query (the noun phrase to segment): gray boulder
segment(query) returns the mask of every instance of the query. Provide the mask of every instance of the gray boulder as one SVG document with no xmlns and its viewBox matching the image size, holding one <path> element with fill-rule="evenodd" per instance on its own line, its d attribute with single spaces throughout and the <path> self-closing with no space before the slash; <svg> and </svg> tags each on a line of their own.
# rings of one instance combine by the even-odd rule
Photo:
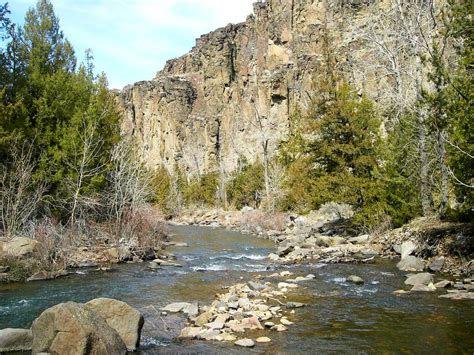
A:
<svg viewBox="0 0 474 355">
<path fill-rule="evenodd" d="M 48 353 L 65 355 L 100 354 L 126 354 L 126 346 L 118 333 L 112 328 L 107 323 L 103 318 L 91 310 L 84 307 L 80 304 L 72 302 L 67 302 L 52 307 L 46 310 L 33 322 L 32 329 L 33 340 L 32 349 L 32 353 Z"/>
<path fill-rule="evenodd" d="M 433 282 L 433 275 L 429 273 L 420 273 L 412 275 L 411 275 L 405 280 L 405 284 L 414 286 L 415 285 L 428 285 Z"/>
<path fill-rule="evenodd" d="M 401 259 L 405 259 L 407 257 L 416 249 L 416 245 L 414 242 L 410 241 L 406 241 L 402 243 L 400 247 Z"/>
<path fill-rule="evenodd" d="M 97 298 L 86 303 L 84 307 L 89 309 L 104 318 L 108 325 L 115 330 L 119 334 L 129 351 L 134 351 L 139 347 L 141 332 L 144 323 L 144 319 L 140 312 L 135 309 L 124 302 L 118 300 L 106 298 Z"/>
<path fill-rule="evenodd" d="M 347 280 L 345 281 L 357 284 L 363 284 L 364 282 L 364 280 L 358 276 L 354 275 L 351 275 L 345 279 Z"/>
<path fill-rule="evenodd" d="M 397 265 L 397 268 L 403 271 L 407 271 L 411 272 L 416 271 L 423 271 L 425 267 L 424 261 L 414 256 L 409 255 L 401 260 Z"/>
<path fill-rule="evenodd" d="M 428 265 L 428 269 L 432 271 L 437 272 L 441 271 L 441 270 L 444 265 L 445 259 L 442 255 L 441 257 L 435 259 L 431 261 Z"/>
<path fill-rule="evenodd" d="M 21 329 L 8 328 L 0 330 L 0 353 L 8 352 L 25 351 L 31 351 L 32 347 L 32 343 L 33 339 L 31 330 L 27 329 Z"/>
</svg>

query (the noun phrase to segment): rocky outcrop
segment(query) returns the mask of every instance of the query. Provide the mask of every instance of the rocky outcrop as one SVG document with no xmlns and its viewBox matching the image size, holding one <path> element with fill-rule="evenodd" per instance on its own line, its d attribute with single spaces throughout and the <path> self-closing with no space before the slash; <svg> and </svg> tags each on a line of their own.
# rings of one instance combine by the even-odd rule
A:
<svg viewBox="0 0 474 355">
<path fill-rule="evenodd" d="M 104 319 L 94 312 L 84 307 L 80 304 L 72 302 L 68 302 L 57 305 L 46 310 L 33 322 L 32 329 L 33 338 L 32 353 L 70 354 L 126 354 L 126 347 L 119 334 L 112 328 L 107 323 Z"/>
<path fill-rule="evenodd" d="M 369 1 L 266 0 L 255 3 L 253 13 L 242 23 L 229 25 L 200 37 L 191 51 L 179 58 L 170 60 L 153 80 L 140 82 L 126 87 L 119 95 L 118 100 L 124 112 L 122 131 L 140 145 L 143 160 L 151 167 L 164 166 L 171 170 L 178 164 L 188 175 L 198 175 L 211 170 L 232 171 L 244 161 L 252 162 L 262 157 L 265 147 L 268 152 L 274 152 L 278 142 L 287 135 L 290 124 L 289 118 L 295 106 L 305 111 L 310 103 L 315 81 L 326 75 L 326 58 L 327 38 L 332 37 L 331 52 L 337 52 L 337 66 L 349 70 L 348 80 L 362 82 L 356 78 L 356 69 L 352 68 L 349 58 L 358 48 L 350 27 L 368 20 L 359 13 Z"/>
</svg>

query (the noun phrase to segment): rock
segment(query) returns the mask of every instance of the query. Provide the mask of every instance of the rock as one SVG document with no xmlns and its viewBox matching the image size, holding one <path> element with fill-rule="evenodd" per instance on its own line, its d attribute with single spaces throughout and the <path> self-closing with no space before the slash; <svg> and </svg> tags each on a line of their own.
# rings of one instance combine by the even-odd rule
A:
<svg viewBox="0 0 474 355">
<path fill-rule="evenodd" d="M 280 272 L 279 276 L 284 277 L 294 275 L 289 271 L 284 271 Z"/>
<path fill-rule="evenodd" d="M 442 255 L 441 257 L 435 259 L 428 264 L 428 269 L 432 271 L 437 272 L 441 271 L 444 265 L 445 259 Z"/>
<path fill-rule="evenodd" d="M 96 313 L 106 320 L 107 324 L 119 334 L 127 348 L 128 351 L 134 351 L 139 347 L 140 341 L 141 331 L 144 324 L 144 319 L 140 312 L 127 304 L 127 303 L 117 300 L 108 298 L 98 298 L 90 301 L 85 304 L 84 307 L 89 309 Z"/>
<path fill-rule="evenodd" d="M 167 260 L 160 259 L 156 259 L 152 261 L 157 264 L 160 266 L 180 267 L 182 267 L 182 265 L 178 263 Z"/>
<path fill-rule="evenodd" d="M 40 271 L 38 272 L 37 272 L 28 278 L 27 277 L 27 282 L 36 281 L 38 281 L 52 279 L 53 277 L 51 274 L 45 271 Z"/>
<path fill-rule="evenodd" d="M 281 324 L 278 324 L 271 328 L 271 330 L 274 330 L 278 332 L 287 331 L 288 329 L 288 328 Z"/>
<path fill-rule="evenodd" d="M 272 261 L 279 261 L 280 259 L 280 258 L 277 254 L 273 253 L 271 253 L 268 255 L 268 259 L 270 259 Z"/>
<path fill-rule="evenodd" d="M 265 327 L 271 328 L 275 326 L 276 325 L 272 322 L 266 322 L 264 323 Z"/>
<path fill-rule="evenodd" d="M 229 317 L 227 314 L 219 314 L 216 318 L 212 323 L 206 323 L 205 326 L 211 329 L 217 330 L 215 329 L 220 329 L 224 328 L 225 323 Z"/>
<path fill-rule="evenodd" d="M 309 280 L 311 279 L 314 279 L 315 277 L 315 275 L 311 274 L 309 274 L 304 277 Z"/>
<path fill-rule="evenodd" d="M 237 340 L 234 344 L 238 346 L 245 347 L 254 347 L 255 345 L 254 341 L 250 339 L 239 339 L 241 340 Z"/>
<path fill-rule="evenodd" d="M 286 326 L 286 325 L 290 325 L 294 324 L 294 323 L 285 318 L 281 318 L 280 321 L 280 323 Z"/>
<path fill-rule="evenodd" d="M 363 284 L 364 282 L 364 280 L 358 276 L 354 275 L 351 275 L 345 279 L 347 280 L 345 281 L 357 284 Z"/>
<path fill-rule="evenodd" d="M 407 285 L 413 285 L 411 286 L 418 285 L 428 285 L 433 282 L 433 275 L 429 273 L 419 273 L 410 276 L 406 279 L 404 283 Z"/>
<path fill-rule="evenodd" d="M 77 303 L 71 302 L 56 305 L 44 311 L 32 324 L 32 333 L 33 337 L 32 352 L 35 353 L 72 354 L 126 354 L 126 346 L 118 333 L 112 328 L 107 323 L 103 318 L 89 309 Z"/>
<path fill-rule="evenodd" d="M 208 311 L 206 311 L 197 317 L 193 319 L 194 323 L 198 326 L 204 326 L 204 324 L 208 323 L 213 317 L 212 313 Z"/>
<path fill-rule="evenodd" d="M 150 269 L 154 270 L 162 268 L 159 266 L 161 265 L 153 261 L 152 261 L 150 262 L 149 262 L 147 267 Z"/>
<path fill-rule="evenodd" d="M 176 313 L 180 312 L 184 309 L 190 306 L 192 306 L 192 304 L 184 302 L 175 302 L 177 303 L 173 303 L 169 304 L 163 308 L 160 309 L 163 311 L 168 311 L 166 312 Z"/>
<path fill-rule="evenodd" d="M 249 285 L 251 289 L 258 291 L 262 290 L 266 288 L 267 288 L 267 286 L 263 284 L 257 282 L 249 281 L 248 284 Z"/>
<path fill-rule="evenodd" d="M 452 284 L 452 282 L 447 280 L 444 280 L 440 281 L 434 284 L 435 287 L 438 288 L 446 288 L 451 286 Z"/>
<path fill-rule="evenodd" d="M 231 342 L 236 340 L 237 338 L 237 337 L 228 333 L 224 332 L 215 337 L 215 340 L 220 341 L 226 341 Z"/>
<path fill-rule="evenodd" d="M 182 247 L 188 247 L 188 244 L 184 242 L 167 242 L 166 244 L 167 246 Z"/>
<path fill-rule="evenodd" d="M 423 271 L 425 266 L 423 260 L 420 259 L 414 256 L 409 255 L 401 260 L 397 265 L 397 269 L 404 271 Z"/>
<path fill-rule="evenodd" d="M 203 331 L 203 328 L 199 327 L 187 327 L 183 329 L 178 337 L 180 339 L 189 338 L 194 339 L 192 338 L 197 338 L 199 334 Z"/>
<path fill-rule="evenodd" d="M 332 247 L 344 244 L 346 243 L 346 239 L 342 237 L 336 236 L 331 236 L 333 237 L 318 235 L 320 236 L 315 237 L 315 241 L 317 246 L 326 247 Z"/>
<path fill-rule="evenodd" d="M 304 303 L 296 302 L 287 302 L 285 306 L 287 307 L 285 308 L 291 309 L 304 307 L 305 305 Z"/>
<path fill-rule="evenodd" d="M 129 247 L 124 246 L 122 247 L 116 247 L 107 249 L 103 252 L 106 257 L 112 261 L 117 262 L 121 262 L 129 260 L 133 259 L 132 258 L 132 254 Z"/>
<path fill-rule="evenodd" d="M 199 339 L 210 340 L 217 340 L 216 338 L 222 333 L 218 330 L 209 329 L 209 330 L 202 330 L 198 336 Z"/>
<path fill-rule="evenodd" d="M 407 242 L 403 242 L 400 247 L 401 258 L 402 260 L 404 259 L 412 253 L 416 248 L 416 244 L 412 241 L 405 241 Z"/>
<path fill-rule="evenodd" d="M 354 244 L 364 244 L 368 242 L 369 240 L 369 236 L 368 234 L 364 234 L 356 237 L 352 237 L 348 239 L 348 241 Z"/>
<path fill-rule="evenodd" d="M 256 339 L 256 342 L 259 343 L 267 343 L 271 342 L 271 339 L 267 337 L 260 337 Z"/>
<path fill-rule="evenodd" d="M 182 312 L 190 317 L 194 317 L 198 315 L 199 313 L 199 308 L 198 304 L 189 304 L 182 308 Z"/>
<path fill-rule="evenodd" d="M 297 288 L 298 286 L 298 285 L 293 283 L 279 282 L 277 286 L 277 287 L 281 289 L 282 288 Z"/>
<path fill-rule="evenodd" d="M 252 316 L 252 317 L 242 319 L 241 323 L 240 323 L 243 328 L 246 329 L 250 329 L 252 330 L 257 329 L 261 330 L 265 328 L 261 325 L 261 324 L 256 316 Z"/>
<path fill-rule="evenodd" d="M 22 237 L 16 237 L 5 243 L 4 242 L 3 249 L 4 253 L 15 257 L 22 258 L 30 256 L 37 250 L 39 246 L 39 242 L 30 238 Z"/>
<path fill-rule="evenodd" d="M 429 283 L 428 285 L 420 284 L 415 284 L 410 291 L 418 291 L 427 292 L 431 292 L 436 290 L 436 287 L 432 284 L 434 283 Z"/>
<path fill-rule="evenodd" d="M 294 250 L 294 246 L 292 245 L 289 245 L 281 247 L 278 248 L 276 253 L 279 257 L 283 257 L 285 256 Z"/>
<path fill-rule="evenodd" d="M 411 292 L 401 289 L 394 291 L 393 294 L 398 295 L 409 293 Z"/>
<path fill-rule="evenodd" d="M 12 352 L 21 351 L 31 351 L 32 347 L 32 343 L 33 339 L 31 330 L 25 329 L 6 328 L 0 330 L 0 353 Z"/>
<path fill-rule="evenodd" d="M 444 295 L 440 295 L 439 298 L 446 298 L 454 300 L 474 300 L 474 292 L 465 292 L 463 293 L 449 293 Z"/>
</svg>

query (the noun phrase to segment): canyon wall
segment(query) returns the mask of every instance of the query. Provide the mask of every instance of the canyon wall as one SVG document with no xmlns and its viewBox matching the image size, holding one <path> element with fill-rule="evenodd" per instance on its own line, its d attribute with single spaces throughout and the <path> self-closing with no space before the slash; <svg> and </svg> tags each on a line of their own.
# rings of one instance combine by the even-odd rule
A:
<svg viewBox="0 0 474 355">
<path fill-rule="evenodd" d="M 163 70 L 159 72 L 153 80 L 140 82 L 126 87 L 119 95 L 119 101 L 124 112 L 123 133 L 132 137 L 138 143 L 143 159 L 149 167 L 155 168 L 163 165 L 171 171 L 178 165 L 189 176 L 197 176 L 210 171 L 219 170 L 230 173 L 245 161 L 250 162 L 263 159 L 264 149 L 271 155 L 276 152 L 278 142 L 287 134 L 290 122 L 289 118 L 295 107 L 307 109 L 314 87 L 314 81 L 325 72 L 324 66 L 326 62 L 323 47 L 329 34 L 339 65 L 349 68 L 349 80 L 360 83 L 355 70 L 350 71 L 352 54 L 357 50 L 349 29 L 365 19 L 362 12 L 366 1 L 274 0 L 254 3 L 254 12 L 242 23 L 229 25 L 200 37 L 191 51 L 179 58 L 168 61 Z"/>
</svg>

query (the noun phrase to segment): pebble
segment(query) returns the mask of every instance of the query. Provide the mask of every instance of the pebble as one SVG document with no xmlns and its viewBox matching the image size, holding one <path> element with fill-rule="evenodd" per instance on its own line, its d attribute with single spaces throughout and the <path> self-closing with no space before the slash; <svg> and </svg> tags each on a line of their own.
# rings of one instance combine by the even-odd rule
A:
<svg viewBox="0 0 474 355">
<path fill-rule="evenodd" d="M 267 343 L 271 342 L 271 339 L 267 337 L 260 337 L 256 339 L 256 342 L 259 343 Z"/>
<path fill-rule="evenodd" d="M 285 318 L 281 318 L 280 320 L 281 324 L 286 325 L 290 325 L 294 324 L 294 323 Z"/>
<path fill-rule="evenodd" d="M 278 332 L 286 331 L 288 328 L 281 324 L 278 324 L 271 328 L 272 330 L 276 330 Z"/>
</svg>

